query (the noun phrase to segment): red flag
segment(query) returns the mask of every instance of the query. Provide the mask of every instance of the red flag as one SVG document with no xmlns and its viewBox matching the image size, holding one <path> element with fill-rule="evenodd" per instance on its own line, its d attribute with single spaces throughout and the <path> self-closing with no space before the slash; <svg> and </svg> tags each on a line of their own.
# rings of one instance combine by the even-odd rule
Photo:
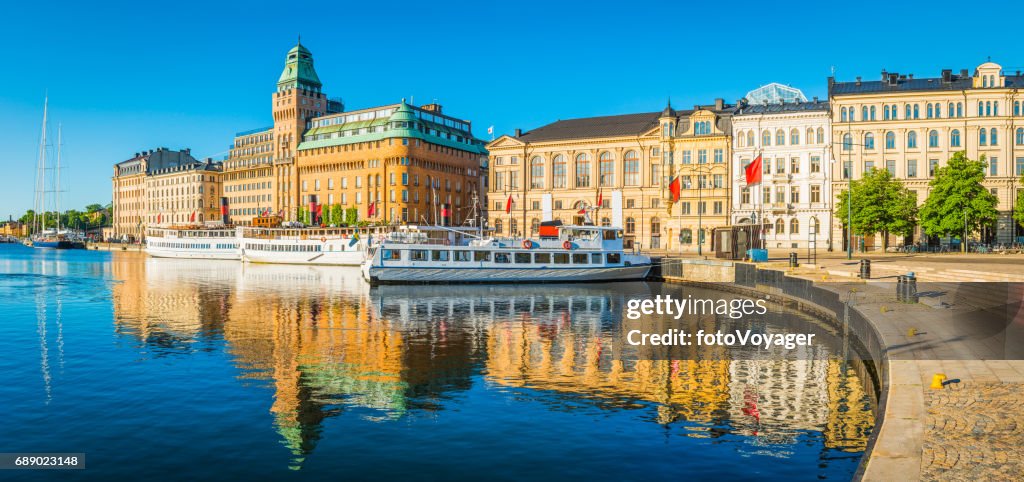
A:
<svg viewBox="0 0 1024 482">
<path fill-rule="evenodd" d="M 676 203 L 679 199 L 681 194 L 681 178 L 677 176 L 677 177 L 673 179 L 669 186 L 670 193 L 672 194 L 672 201 Z"/>
<path fill-rule="evenodd" d="M 505 210 L 507 214 L 511 213 L 513 199 L 511 194 L 510 194 L 506 202 L 506 208 Z"/>
<path fill-rule="evenodd" d="M 376 216 L 374 215 L 376 214 L 375 203 L 371 202 L 368 207 L 368 217 Z"/>
<path fill-rule="evenodd" d="M 597 194 L 597 198 L 596 207 L 600 207 L 602 206 L 603 198 L 603 190 L 599 189 Z"/>
<path fill-rule="evenodd" d="M 158 213 L 157 222 L 157 224 L 160 224 L 162 221 L 162 213 Z"/>
<path fill-rule="evenodd" d="M 193 211 L 190 216 L 190 222 L 195 222 L 195 219 L 196 213 L 197 212 Z"/>
<path fill-rule="evenodd" d="M 756 184 L 762 182 L 762 156 L 760 155 L 745 168 L 746 185 Z"/>
<path fill-rule="evenodd" d="M 577 214 L 581 214 L 580 215 L 586 214 L 586 209 L 584 208 L 582 209 L 580 209 Z"/>
</svg>

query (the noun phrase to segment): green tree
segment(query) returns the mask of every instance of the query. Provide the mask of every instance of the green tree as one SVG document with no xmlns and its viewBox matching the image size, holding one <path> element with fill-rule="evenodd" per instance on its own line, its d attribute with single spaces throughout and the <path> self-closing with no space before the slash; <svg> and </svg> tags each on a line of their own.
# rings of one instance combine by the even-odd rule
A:
<svg viewBox="0 0 1024 482">
<path fill-rule="evenodd" d="M 888 247 L 888 235 L 909 236 L 913 231 L 917 216 L 917 205 L 916 194 L 905 187 L 900 181 L 893 179 L 888 170 L 874 168 L 861 179 L 851 181 L 852 199 L 852 213 L 848 209 L 850 194 L 846 189 L 839 194 L 835 214 L 845 228 L 852 214 L 853 233 L 862 236 L 872 236 L 879 233 L 883 234 L 884 249 Z"/>
<path fill-rule="evenodd" d="M 349 226 L 355 226 L 358 222 L 358 209 L 354 207 L 351 207 L 345 210 L 345 216 L 344 223 Z"/>
<path fill-rule="evenodd" d="M 308 207 L 304 206 L 300 206 L 297 210 L 297 220 L 303 223 L 308 224 L 312 221 L 309 217 L 309 212 Z"/>
<path fill-rule="evenodd" d="M 979 161 L 970 160 L 964 151 L 955 153 L 946 166 L 939 168 L 930 184 L 930 192 L 920 211 L 922 227 L 927 234 L 935 236 L 956 236 L 963 237 L 965 233 L 976 232 L 982 227 L 994 224 L 998 216 L 997 206 L 998 198 L 982 185 L 987 165 L 984 154 Z"/>
<path fill-rule="evenodd" d="M 1017 224 L 1024 225 L 1024 190 L 1018 190 L 1016 194 L 1016 198 L 1013 217 Z M 1024 175 L 1018 182 L 1024 186 Z M 1014 229 L 1014 236 L 1016 236 L 1016 229 Z"/>
<path fill-rule="evenodd" d="M 99 204 L 90 204 L 84 207 L 87 213 L 94 213 L 102 210 L 103 206 Z"/>
<path fill-rule="evenodd" d="M 334 204 L 329 207 L 329 224 L 339 225 L 343 224 L 344 218 L 344 211 L 339 204 Z"/>
</svg>

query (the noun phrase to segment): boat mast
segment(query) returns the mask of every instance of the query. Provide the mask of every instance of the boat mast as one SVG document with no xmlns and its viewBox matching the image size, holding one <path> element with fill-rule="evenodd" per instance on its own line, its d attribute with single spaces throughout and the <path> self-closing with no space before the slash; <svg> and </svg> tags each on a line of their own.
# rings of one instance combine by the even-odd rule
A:
<svg viewBox="0 0 1024 482">
<path fill-rule="evenodd" d="M 58 235 L 60 232 L 61 215 L 60 204 L 60 200 L 61 192 L 60 188 L 61 166 L 62 130 L 62 126 L 59 122 L 58 127 L 57 154 L 57 161 L 55 173 L 55 205 L 57 216 L 57 224 L 56 231 Z"/>
<path fill-rule="evenodd" d="M 46 216 L 45 209 L 45 198 L 46 176 L 45 166 L 46 150 L 46 131 L 47 121 L 48 95 L 44 99 L 44 109 L 39 150 L 38 171 L 37 196 L 37 205 L 34 214 L 34 223 L 37 228 L 37 234 L 45 229 L 45 220 Z M 44 211 L 40 214 L 40 210 Z"/>
</svg>

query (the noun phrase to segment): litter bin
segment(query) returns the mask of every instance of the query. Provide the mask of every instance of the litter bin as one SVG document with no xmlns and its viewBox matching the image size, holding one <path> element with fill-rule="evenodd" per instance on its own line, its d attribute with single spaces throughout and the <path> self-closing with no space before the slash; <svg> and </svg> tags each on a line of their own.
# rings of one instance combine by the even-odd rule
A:
<svg viewBox="0 0 1024 482">
<path fill-rule="evenodd" d="M 753 262 L 766 262 L 768 258 L 767 250 L 763 249 L 751 249 L 747 251 L 748 258 Z"/>
</svg>

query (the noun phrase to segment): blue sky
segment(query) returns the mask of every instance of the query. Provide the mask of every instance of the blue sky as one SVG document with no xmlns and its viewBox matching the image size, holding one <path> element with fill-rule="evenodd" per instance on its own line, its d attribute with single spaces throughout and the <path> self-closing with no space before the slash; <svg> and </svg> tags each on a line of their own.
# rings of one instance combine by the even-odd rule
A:
<svg viewBox="0 0 1024 482">
<path fill-rule="evenodd" d="M 195 156 L 223 157 L 235 132 L 271 125 L 270 99 L 286 53 L 298 35 L 314 55 L 316 68 L 329 97 L 342 97 L 349 109 L 361 108 L 411 98 L 418 104 L 438 100 L 449 114 L 472 120 L 476 136 L 487 139 L 486 128 L 493 124 L 498 134 L 574 117 L 660 110 L 669 95 L 678 108 L 723 98 L 731 103 L 756 86 L 775 81 L 799 87 L 809 96 L 826 97 L 826 79 L 834 66 L 839 80 L 876 79 L 882 69 L 937 77 L 943 68 L 972 69 L 990 56 L 1008 71 L 1024 70 L 1024 50 L 1011 20 L 1024 18 L 1024 1 L 965 10 L 963 2 L 703 2 L 698 6 L 682 2 L 397 2 L 104 2 L 15 2 L 5 5 L 0 31 L 0 146 L 6 181 L 0 192 L 0 216 L 21 215 L 31 204 L 44 92 L 49 92 L 52 136 L 59 121 L 64 125 L 66 207 L 109 202 L 112 165 L 143 149 L 191 147 Z"/>
</svg>

